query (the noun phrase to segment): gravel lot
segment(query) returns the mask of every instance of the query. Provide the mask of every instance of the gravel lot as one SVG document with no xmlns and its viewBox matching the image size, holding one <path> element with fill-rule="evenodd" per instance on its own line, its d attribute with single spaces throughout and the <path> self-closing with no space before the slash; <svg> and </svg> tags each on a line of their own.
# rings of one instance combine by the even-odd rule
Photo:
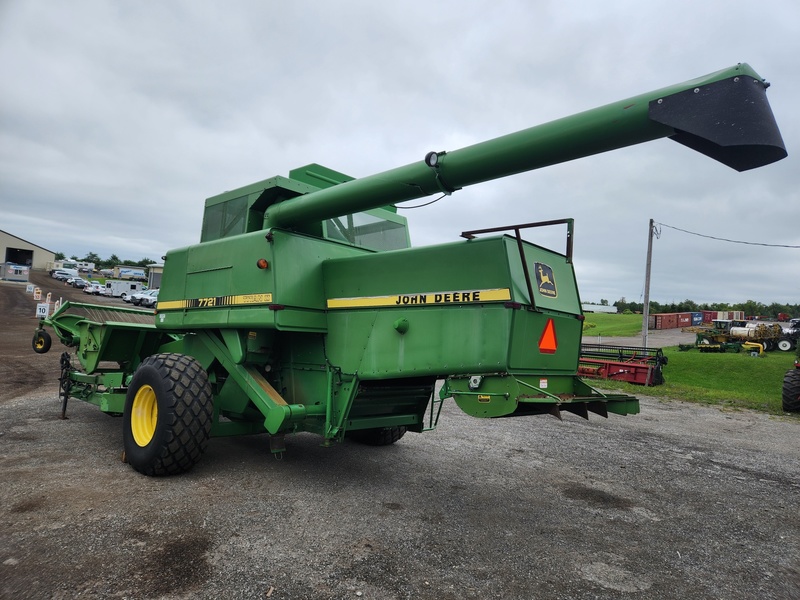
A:
<svg viewBox="0 0 800 600">
<path fill-rule="evenodd" d="M 188 475 L 147 479 L 121 462 L 121 422 L 77 401 L 70 402 L 67 421 L 58 420 L 57 386 L 59 343 L 45 356 L 31 352 L 34 304 L 20 285 L 0 282 L 0 593 L 0 598 L 230 598 L 311 599 L 656 598 L 798 599 L 800 589 L 800 420 L 643 398 L 640 416 L 584 419 L 574 416 L 479 420 L 464 415 L 452 404 L 446 405 L 438 432 L 407 435 L 394 447 L 370 448 L 348 442 L 325 449 L 312 434 L 287 437 L 287 452 L 280 461 L 270 456 L 265 436 L 213 439 L 202 462 Z M 42 278 L 60 295 L 67 292 Z"/>
</svg>

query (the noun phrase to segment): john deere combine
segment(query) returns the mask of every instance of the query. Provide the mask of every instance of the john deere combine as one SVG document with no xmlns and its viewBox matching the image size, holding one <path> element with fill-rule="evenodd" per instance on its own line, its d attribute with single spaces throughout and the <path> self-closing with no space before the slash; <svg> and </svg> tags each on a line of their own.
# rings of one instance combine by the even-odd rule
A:
<svg viewBox="0 0 800 600">
<path fill-rule="evenodd" d="M 466 232 L 462 241 L 411 249 L 405 221 L 394 204 L 436 194 L 448 195 L 470 185 L 666 136 L 742 172 L 785 158 L 786 152 L 765 95 L 767 83 L 744 63 L 713 74 L 451 152 L 431 152 L 414 163 L 360 179 L 314 164 L 207 199 L 200 243 L 168 252 L 155 316 L 135 310 L 67 303 L 41 323 L 34 336 L 34 349 L 40 352 L 50 347 L 49 326 L 72 352 L 62 355 L 61 393 L 64 410 L 70 396 L 98 405 L 103 412 L 122 415 L 126 461 L 148 475 L 176 474 L 188 470 L 201 458 L 210 436 L 269 433 L 272 451 L 283 451 L 285 434 L 302 431 L 318 433 L 326 442 L 347 436 L 377 446 L 396 442 L 407 431 L 420 432 L 435 428 L 443 400 L 451 396 L 462 410 L 475 417 L 505 417 L 568 411 L 582 416 L 638 413 L 638 401 L 631 396 L 602 394 L 577 377 L 583 315 L 572 262 L 573 219 Z M 523 240 L 544 225 L 566 229 L 565 249 L 557 252 Z"/>
</svg>

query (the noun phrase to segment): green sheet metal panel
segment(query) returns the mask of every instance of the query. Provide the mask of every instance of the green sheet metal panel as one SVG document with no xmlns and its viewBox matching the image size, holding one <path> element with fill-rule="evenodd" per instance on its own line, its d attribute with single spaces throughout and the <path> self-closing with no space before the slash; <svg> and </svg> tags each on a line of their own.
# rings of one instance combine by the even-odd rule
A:
<svg viewBox="0 0 800 600">
<path fill-rule="evenodd" d="M 173 339 L 166 334 L 156 329 L 153 325 L 137 323 L 108 323 L 100 324 L 87 321 L 81 321 L 78 326 L 80 345 L 77 355 L 87 374 L 92 373 L 101 367 L 103 363 L 115 363 L 115 367 L 120 363 L 129 362 L 136 365 L 145 357 L 158 352 L 161 345 Z"/>
<path fill-rule="evenodd" d="M 473 291 L 483 289 L 508 288 L 510 273 L 502 238 L 487 238 L 461 242 L 456 242 L 434 246 L 370 254 L 344 259 L 326 261 L 323 267 L 325 295 L 329 302 L 333 299 L 362 298 L 392 296 L 400 302 L 404 302 L 403 296 L 407 296 L 409 302 L 423 293 L 445 293 Z"/>
<path fill-rule="evenodd" d="M 321 265 L 327 259 L 367 254 L 372 255 L 369 251 L 304 235 L 281 231 L 265 232 L 261 231 L 203 243 L 170 252 L 167 257 L 159 299 L 157 325 L 163 328 L 230 328 L 273 328 L 302 331 L 325 331 L 325 305 Z M 259 259 L 267 260 L 268 268 L 260 269 L 257 265 Z"/>
<path fill-rule="evenodd" d="M 274 302 L 284 306 L 324 311 L 326 307 L 322 266 L 323 262 L 331 259 L 357 257 L 374 257 L 373 252 L 339 243 L 279 230 L 274 230 L 270 232 L 273 256 L 270 268 L 274 276 L 276 293 Z"/>
<path fill-rule="evenodd" d="M 527 242 L 522 245 L 534 295 L 534 306 L 540 309 L 553 310 L 579 315 L 582 311 L 573 266 L 565 255 Z M 528 297 L 523 269 L 518 247 L 514 239 L 506 236 L 505 241 L 510 270 L 515 287 L 515 297 L 524 298 Z"/>
<path fill-rule="evenodd" d="M 323 272 L 329 311 L 327 349 L 332 363 L 347 372 L 357 372 L 363 378 L 498 372 L 516 369 L 529 372 L 543 372 L 547 369 L 575 373 L 580 336 L 580 306 L 572 266 L 563 255 L 526 243 L 522 244 L 528 269 L 544 265 L 558 293 L 549 293 L 547 284 L 530 272 L 535 304 L 547 307 L 544 312 L 530 311 L 512 303 L 530 303 L 518 245 L 515 239 L 503 236 L 324 262 Z M 550 319 L 555 333 L 563 342 L 552 352 L 540 352 L 539 341 Z"/>
<path fill-rule="evenodd" d="M 536 312 L 519 310 L 514 312 L 514 318 L 509 351 L 509 370 L 518 373 L 561 373 L 576 374 L 580 348 L 582 322 L 574 316 L 550 311 Z M 542 339 L 547 335 L 551 335 L 555 345 L 555 351 L 539 346 L 548 339 Z M 547 332 L 548 324 L 552 319 L 552 332 Z"/>
<path fill-rule="evenodd" d="M 493 372 L 506 368 L 512 311 L 501 304 L 483 306 L 444 306 L 371 310 L 344 310 L 329 314 L 329 333 L 326 340 L 326 351 L 331 364 L 347 373 L 357 373 L 361 379 L 374 379 L 470 372 Z M 405 327 L 398 329 L 398 321 L 405 322 Z"/>
</svg>

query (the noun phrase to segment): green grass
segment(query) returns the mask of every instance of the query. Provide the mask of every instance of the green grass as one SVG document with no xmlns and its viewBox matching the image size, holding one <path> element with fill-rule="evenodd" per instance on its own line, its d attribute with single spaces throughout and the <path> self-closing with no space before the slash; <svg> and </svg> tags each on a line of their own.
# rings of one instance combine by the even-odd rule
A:
<svg viewBox="0 0 800 600">
<path fill-rule="evenodd" d="M 795 353 L 769 352 L 756 359 L 746 352 L 701 353 L 695 349 L 683 352 L 674 347 L 663 349 L 670 362 L 664 367 L 665 384 L 648 388 L 631 384 L 594 381 L 598 387 L 620 389 L 631 395 L 641 394 L 672 399 L 718 405 L 731 408 L 749 408 L 773 414 L 782 414 L 781 396 L 784 373 L 791 368 L 795 357 Z M 584 326 L 584 334 L 589 336 L 612 337 L 633 337 L 641 334 L 642 315 L 587 313 Z"/>
<path fill-rule="evenodd" d="M 795 356 L 794 352 L 769 352 L 756 359 L 746 352 L 702 353 L 696 350 L 680 351 L 675 347 L 663 349 L 669 362 L 664 368 L 665 384 L 646 388 L 636 385 L 595 380 L 596 387 L 619 389 L 631 395 L 636 394 L 723 406 L 729 408 L 743 408 L 759 410 L 771 414 L 783 414 L 781 399 L 784 373 L 792 367 Z"/>
<path fill-rule="evenodd" d="M 584 333 L 591 336 L 612 337 L 628 337 L 640 335 L 642 331 L 642 324 L 643 318 L 641 314 L 627 314 L 585 313 Z"/>
</svg>

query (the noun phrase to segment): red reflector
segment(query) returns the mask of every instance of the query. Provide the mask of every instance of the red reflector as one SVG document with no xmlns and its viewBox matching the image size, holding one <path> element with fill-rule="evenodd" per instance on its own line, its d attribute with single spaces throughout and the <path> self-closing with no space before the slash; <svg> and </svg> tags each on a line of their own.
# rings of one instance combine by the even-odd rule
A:
<svg viewBox="0 0 800 600">
<path fill-rule="evenodd" d="M 549 318 L 547 322 L 540 338 L 538 346 L 541 353 L 554 354 L 557 348 L 557 340 L 553 318 Z"/>
</svg>

